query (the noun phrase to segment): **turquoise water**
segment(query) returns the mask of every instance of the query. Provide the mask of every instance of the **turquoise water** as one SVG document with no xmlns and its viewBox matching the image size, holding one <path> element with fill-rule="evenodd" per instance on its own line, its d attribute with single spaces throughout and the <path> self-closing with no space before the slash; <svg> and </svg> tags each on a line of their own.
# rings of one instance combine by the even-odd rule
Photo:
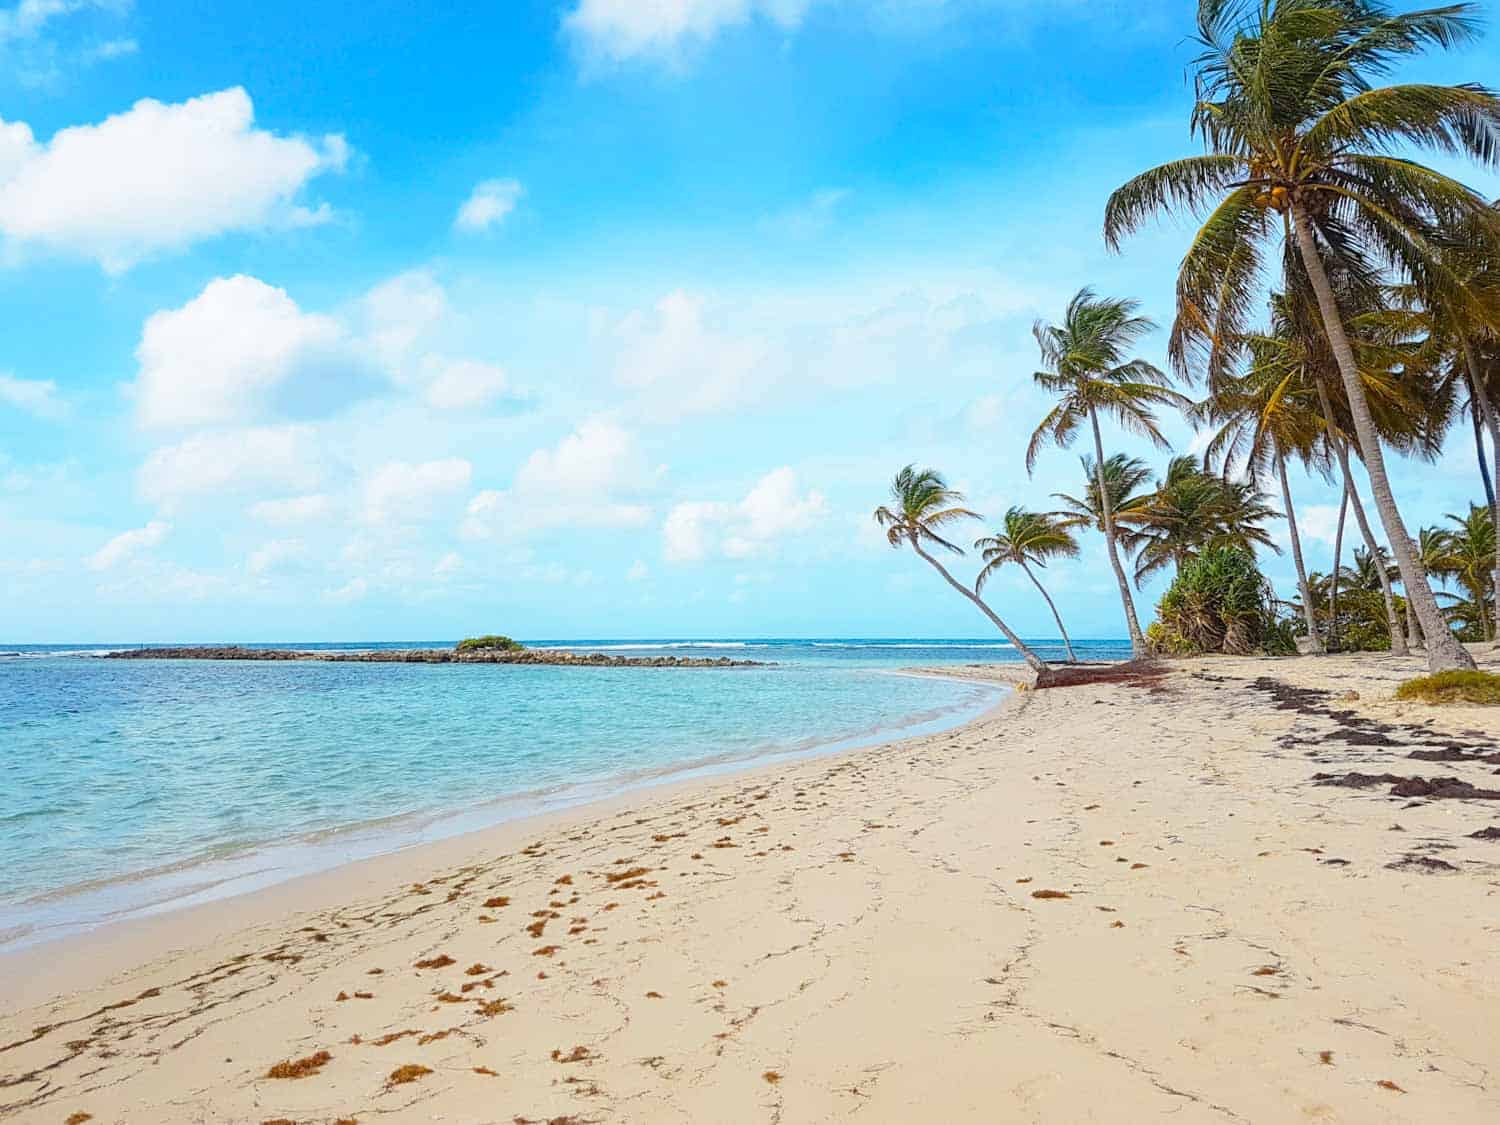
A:
<svg viewBox="0 0 1500 1125">
<path fill-rule="evenodd" d="M 896 666 L 1003 660 L 1014 655 L 992 642 L 691 642 L 693 650 L 778 662 L 773 668 L 651 669 L 101 660 L 78 649 L 0 648 L 0 861 L 7 875 L 0 896 L 0 948 L 207 896 L 234 893 L 296 874 L 680 773 L 957 723 L 996 701 L 996 689 L 954 680 L 898 674 Z M 550 642 L 644 654 L 682 650 L 689 642 Z"/>
</svg>

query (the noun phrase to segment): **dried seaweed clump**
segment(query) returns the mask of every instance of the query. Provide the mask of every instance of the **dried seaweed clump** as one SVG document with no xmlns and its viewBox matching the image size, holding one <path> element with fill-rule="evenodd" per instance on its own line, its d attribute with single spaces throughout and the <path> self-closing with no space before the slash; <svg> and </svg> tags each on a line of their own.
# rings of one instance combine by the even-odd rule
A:
<svg viewBox="0 0 1500 1125">
<path fill-rule="evenodd" d="M 1040 889 L 1030 893 L 1032 898 L 1045 900 L 1068 899 L 1072 896 L 1067 892 L 1047 889 Z"/>
<path fill-rule="evenodd" d="M 421 960 L 415 963 L 414 967 L 418 969 L 431 969 L 442 968 L 455 964 L 455 959 L 445 954 L 442 954 L 432 958 Z"/>
<path fill-rule="evenodd" d="M 782 1077 L 779 1072 L 772 1070 L 768 1070 L 762 1074 L 762 1078 L 768 1083 L 773 1085 L 779 1083 Z"/>
<path fill-rule="evenodd" d="M 605 880 L 609 885 L 640 878 L 650 872 L 649 868 L 642 866 L 636 866 L 617 872 L 609 872 L 605 874 Z"/>
<path fill-rule="evenodd" d="M 388 1084 L 392 1086 L 411 1083 L 433 1072 L 431 1068 L 418 1064 L 406 1064 L 394 1070 L 388 1078 Z"/>
<path fill-rule="evenodd" d="M 551 1054 L 552 1060 L 560 1064 L 567 1064 L 585 1061 L 593 1057 L 592 1053 L 586 1046 L 577 1045 L 569 1052 L 565 1053 L 558 1049 L 554 1049 Z"/>
<path fill-rule="evenodd" d="M 300 1059 L 282 1061 L 269 1068 L 266 1077 L 272 1079 L 298 1079 L 316 1074 L 333 1057 L 327 1050 L 320 1050 L 314 1054 Z"/>
<path fill-rule="evenodd" d="M 79 1111 L 72 1114 L 65 1119 L 65 1125 L 84 1125 L 84 1123 L 93 1119 L 93 1115 L 86 1112 Z"/>
</svg>

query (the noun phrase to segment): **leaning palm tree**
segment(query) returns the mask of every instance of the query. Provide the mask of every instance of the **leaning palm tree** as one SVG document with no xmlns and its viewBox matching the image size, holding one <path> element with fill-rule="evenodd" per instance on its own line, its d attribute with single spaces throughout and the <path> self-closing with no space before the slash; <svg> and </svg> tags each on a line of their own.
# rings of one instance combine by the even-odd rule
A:
<svg viewBox="0 0 1500 1125">
<path fill-rule="evenodd" d="M 1015 648 L 1029 666 L 1039 673 L 1047 671 L 1048 665 L 1034 652 L 990 608 L 977 593 L 955 579 L 937 558 L 924 549 L 924 545 L 933 545 L 958 555 L 964 554 L 963 549 L 940 535 L 947 526 L 964 520 L 979 519 L 978 514 L 962 506 L 964 499 L 962 493 L 949 487 L 941 474 L 931 469 L 921 469 L 909 464 L 897 474 L 891 486 L 892 505 L 876 507 L 873 516 L 878 525 L 886 529 L 888 542 L 894 549 L 908 543 L 917 555 L 934 567 L 950 585 L 983 612 Z"/>
<path fill-rule="evenodd" d="M 1037 385 L 1061 398 L 1034 431 L 1026 451 L 1026 466 L 1030 473 L 1042 448 L 1050 442 L 1065 448 L 1085 423 L 1091 428 L 1095 452 L 1095 465 L 1107 552 L 1117 580 L 1134 655 L 1143 656 L 1147 650 L 1117 546 L 1114 510 L 1103 470 L 1105 460 L 1098 415 L 1107 414 L 1119 424 L 1165 449 L 1168 445 L 1157 424 L 1153 408 L 1163 405 L 1185 408 L 1190 401 L 1169 386 L 1169 376 L 1144 360 L 1126 357 L 1138 341 L 1156 327 L 1151 320 L 1137 314 L 1139 301 L 1101 298 L 1085 287 L 1071 299 L 1061 325 L 1035 324 L 1034 331 L 1046 369 L 1033 375 Z"/>
<path fill-rule="evenodd" d="M 1063 641 L 1069 663 L 1076 663 L 1076 656 L 1056 605 L 1030 567 L 1045 568 L 1048 561 L 1058 558 L 1077 558 L 1081 551 L 1066 522 L 1055 514 L 1028 511 L 1019 507 L 1010 507 L 1004 516 L 1003 529 L 992 536 L 976 540 L 974 547 L 980 551 L 985 565 L 977 577 L 974 591 L 981 594 L 984 585 L 993 574 L 1009 562 L 1018 565 L 1036 587 L 1051 611 Z"/>
<path fill-rule="evenodd" d="M 1428 635 L 1431 669 L 1473 667 L 1473 660 L 1445 627 L 1429 583 L 1417 563 L 1387 475 L 1385 460 L 1327 264 L 1337 261 L 1372 286 L 1385 266 L 1418 283 L 1442 274 L 1447 290 L 1462 289 L 1440 250 L 1445 229 L 1472 222 L 1491 237 L 1499 224 L 1481 196 L 1446 175 L 1392 153 L 1414 145 L 1472 157 L 1489 166 L 1500 162 L 1500 100 L 1479 85 L 1375 85 L 1373 81 L 1402 59 L 1434 45 L 1446 47 L 1472 39 L 1476 28 L 1472 3 L 1397 15 L 1375 0 L 1199 0 L 1196 103 L 1190 124 L 1208 152 L 1147 171 L 1113 193 L 1105 211 L 1105 238 L 1112 247 L 1160 210 L 1213 208 L 1180 266 L 1172 353 L 1179 363 L 1204 359 L 1211 384 L 1232 366 L 1234 345 L 1260 275 L 1263 244 L 1279 233 L 1308 277 L 1348 401 L 1352 423 L 1379 513 L 1397 558 L 1406 591 Z"/>
</svg>

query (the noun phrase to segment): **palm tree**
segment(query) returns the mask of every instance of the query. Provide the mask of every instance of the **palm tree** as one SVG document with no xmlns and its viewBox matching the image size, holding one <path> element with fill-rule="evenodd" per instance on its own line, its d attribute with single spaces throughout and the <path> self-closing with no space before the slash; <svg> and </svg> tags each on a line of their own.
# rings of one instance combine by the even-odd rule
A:
<svg viewBox="0 0 1500 1125">
<path fill-rule="evenodd" d="M 1490 508 L 1473 504 L 1466 516 L 1448 514 L 1447 519 L 1458 526 L 1448 532 L 1439 572 L 1451 576 L 1464 588 L 1477 612 L 1479 639 L 1487 641 L 1494 638 L 1491 616 L 1485 611 L 1491 595 L 1492 567 L 1495 559 L 1496 543 L 1495 523 Z"/>
<path fill-rule="evenodd" d="M 966 519 L 979 519 L 978 514 L 963 507 L 964 498 L 961 492 L 949 488 L 941 474 L 931 469 L 919 469 L 908 464 L 894 478 L 891 488 L 892 506 L 879 506 L 873 513 L 874 521 L 887 530 L 887 541 L 894 549 L 908 543 L 918 555 L 936 569 L 950 585 L 983 612 L 1017 650 L 1028 665 L 1040 675 L 1048 670 L 1048 665 L 1028 647 L 976 593 L 955 579 L 939 560 L 924 549 L 924 544 L 932 544 L 958 555 L 965 554 L 962 549 L 938 533 L 949 525 Z"/>
<path fill-rule="evenodd" d="M 1128 553 L 1133 554 L 1136 548 L 1136 538 L 1128 522 L 1144 504 L 1149 494 L 1141 491 L 1142 487 L 1150 482 L 1151 471 L 1142 460 L 1116 453 L 1106 460 L 1101 468 L 1097 468 L 1094 459 L 1086 454 L 1081 457 L 1085 484 L 1083 497 L 1076 497 L 1066 493 L 1053 493 L 1053 498 L 1063 502 L 1065 509 L 1052 513 L 1063 520 L 1066 527 L 1086 527 L 1104 534 L 1105 522 L 1101 501 L 1100 476 L 1104 482 L 1104 493 L 1109 496 L 1116 523 L 1116 535 L 1119 545 Z"/>
<path fill-rule="evenodd" d="M 1280 553 L 1262 523 L 1280 515 L 1265 504 L 1265 495 L 1252 482 L 1228 481 L 1200 469 L 1192 456 L 1173 457 L 1165 476 L 1129 519 L 1140 543 L 1135 570 L 1136 585 L 1170 564 L 1179 570 L 1188 561 L 1215 547 L 1239 549 L 1253 558 L 1258 546 Z"/>
<path fill-rule="evenodd" d="M 1480 196 L 1451 178 L 1390 151 L 1413 145 L 1470 155 L 1488 166 L 1500 161 L 1500 100 L 1480 86 L 1403 85 L 1376 87 L 1372 81 L 1400 60 L 1434 45 L 1446 47 L 1471 39 L 1476 29 L 1472 3 L 1397 15 L 1375 0 L 1199 0 L 1196 106 L 1191 125 L 1208 152 L 1151 169 L 1114 192 L 1106 208 L 1105 239 L 1112 246 L 1158 211 L 1214 205 L 1180 267 L 1172 350 L 1176 360 L 1205 355 L 1211 384 L 1233 361 L 1223 342 L 1237 337 L 1260 271 L 1262 244 L 1279 232 L 1306 271 L 1336 363 L 1379 514 L 1395 552 L 1408 596 L 1428 633 L 1431 669 L 1474 667 L 1472 659 L 1446 628 L 1426 576 L 1418 566 L 1390 485 L 1384 456 L 1326 262 L 1340 262 L 1371 285 L 1384 264 L 1415 281 L 1441 277 L 1449 289 L 1463 288 L 1440 253 L 1444 231 L 1462 220 L 1494 233 L 1497 221 Z"/>
<path fill-rule="evenodd" d="M 1038 589 L 1053 614 L 1064 644 L 1069 662 L 1076 663 L 1076 657 L 1069 637 L 1055 604 L 1030 567 L 1044 568 L 1049 560 L 1056 558 L 1077 558 L 1081 551 L 1066 522 L 1055 514 L 1031 512 L 1019 507 L 1012 507 L 1005 513 L 1003 529 L 992 536 L 976 540 L 975 545 L 985 563 L 976 580 L 975 592 L 980 594 L 989 577 L 1007 563 L 1017 564 Z"/>
<path fill-rule="evenodd" d="M 1215 393 L 1193 408 L 1192 421 L 1218 424 L 1205 452 L 1205 464 L 1221 463 L 1224 477 L 1232 476 L 1238 464 L 1254 479 L 1273 469 L 1280 486 L 1303 614 L 1313 652 L 1327 651 L 1318 627 L 1285 460 L 1289 454 L 1327 474 L 1326 457 L 1320 457 L 1318 439 L 1322 428 L 1312 396 L 1303 384 L 1301 366 L 1288 360 L 1286 341 L 1272 335 L 1249 341 L 1249 368 L 1243 375 L 1223 380 Z"/>
<path fill-rule="evenodd" d="M 1107 552 L 1117 580 L 1134 656 L 1144 656 L 1147 650 L 1117 547 L 1114 507 L 1103 471 L 1105 460 L 1099 421 L 1100 412 L 1110 415 L 1118 424 L 1164 448 L 1169 447 L 1157 424 L 1152 408 L 1163 405 L 1185 407 L 1189 400 L 1168 386 L 1168 376 L 1144 360 L 1126 358 L 1133 346 L 1156 325 L 1138 314 L 1139 301 L 1100 298 L 1084 287 L 1070 301 L 1060 326 L 1036 322 L 1033 331 L 1048 370 L 1034 373 L 1036 384 L 1061 398 L 1033 432 L 1025 457 L 1029 474 L 1040 451 L 1048 442 L 1067 447 L 1085 421 L 1092 429 L 1096 472 Z"/>
</svg>

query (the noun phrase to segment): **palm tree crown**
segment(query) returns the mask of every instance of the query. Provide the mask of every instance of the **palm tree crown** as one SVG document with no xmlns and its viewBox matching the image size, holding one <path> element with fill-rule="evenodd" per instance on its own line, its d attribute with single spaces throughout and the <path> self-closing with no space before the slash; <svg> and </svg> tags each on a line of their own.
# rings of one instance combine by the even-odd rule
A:
<svg viewBox="0 0 1500 1125">
<path fill-rule="evenodd" d="M 1105 414 L 1131 432 L 1144 436 L 1162 449 L 1169 445 L 1159 428 L 1153 408 L 1164 405 L 1183 408 L 1189 405 L 1187 398 L 1169 387 L 1169 377 L 1146 360 L 1126 358 L 1137 342 L 1157 327 L 1150 319 L 1137 314 L 1138 300 L 1098 298 L 1090 288 L 1081 289 L 1072 299 L 1059 326 L 1038 321 L 1032 330 L 1048 370 L 1034 373 L 1034 382 L 1060 399 L 1035 430 L 1026 450 L 1026 468 L 1031 471 L 1041 450 L 1050 442 L 1066 448 L 1081 426 L 1097 414 Z"/>
<path fill-rule="evenodd" d="M 1053 513 L 1033 512 L 1020 507 L 1011 507 L 1005 514 L 1003 528 L 992 536 L 979 539 L 974 544 L 985 564 L 976 581 L 976 589 L 981 590 L 993 573 L 1006 564 L 1045 566 L 1051 559 L 1079 557 L 1080 549 L 1065 519 Z"/>
<path fill-rule="evenodd" d="M 887 540 L 893 548 L 909 543 L 917 547 L 930 542 L 956 554 L 964 554 L 963 549 L 938 534 L 939 530 L 950 524 L 963 520 L 980 518 L 977 513 L 961 506 L 964 499 L 962 493 L 950 488 L 941 474 L 931 469 L 920 469 L 908 464 L 895 476 L 891 488 L 892 506 L 879 506 L 874 513 L 875 522 L 887 530 Z"/>
</svg>

